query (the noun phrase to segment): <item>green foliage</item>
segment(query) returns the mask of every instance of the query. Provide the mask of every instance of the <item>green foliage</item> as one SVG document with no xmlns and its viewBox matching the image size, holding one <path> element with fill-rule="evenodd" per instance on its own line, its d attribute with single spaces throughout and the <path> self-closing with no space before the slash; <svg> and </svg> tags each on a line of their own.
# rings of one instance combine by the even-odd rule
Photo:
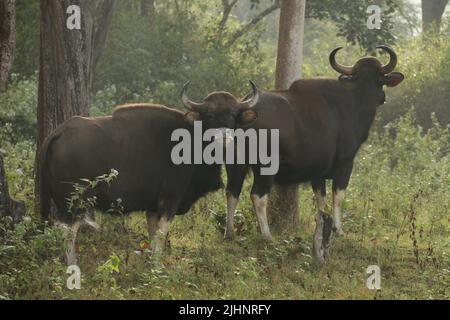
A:
<svg viewBox="0 0 450 320">
<path fill-rule="evenodd" d="M 40 0 L 15 0 L 16 10 L 16 45 L 13 69 L 12 72 L 19 75 L 24 78 L 28 78 L 34 75 L 39 68 L 39 63 L 40 49 L 39 45 L 40 35 Z"/>
<path fill-rule="evenodd" d="M 97 188 L 100 184 L 105 183 L 110 186 L 113 180 L 116 179 L 119 173 L 112 168 L 110 173 L 99 176 L 91 180 L 89 179 L 80 179 L 81 182 L 73 184 L 73 191 L 70 196 L 67 200 L 68 208 L 69 213 L 73 214 L 89 212 L 95 210 L 95 207 L 97 199 L 96 196 L 89 196 L 89 193 Z"/>
<path fill-rule="evenodd" d="M 432 124 L 431 114 L 435 113 L 437 119 L 444 126 L 450 123 L 450 111 L 449 107 L 450 97 L 450 57 L 450 43 L 447 36 L 428 35 L 400 43 L 395 48 L 399 57 L 399 61 L 397 69 L 405 74 L 405 81 L 392 90 L 392 95 L 388 89 L 388 102 L 382 107 L 380 116 L 381 120 L 380 125 L 384 125 L 397 118 L 413 107 L 416 111 L 419 124 L 425 128 L 430 128 Z"/>
<path fill-rule="evenodd" d="M 9 182 L 9 188 L 11 193 L 15 195 L 15 199 L 20 200 L 28 201 L 34 197 L 34 167 L 35 145 L 32 141 L 26 140 L 15 142 L 16 137 L 11 124 L 7 124 L 6 126 L 0 128 L 0 147 L 5 153 L 4 159 L 7 178 Z M 30 204 L 29 208 L 31 208 L 33 204 Z"/>
<path fill-rule="evenodd" d="M 8 142 L 9 141 L 17 142 L 25 138 L 29 139 L 35 136 L 36 126 L 37 92 L 37 83 L 36 76 L 33 76 L 28 79 L 19 80 L 18 77 L 13 77 L 7 91 L 0 93 L 0 132 L 3 136 L 7 135 Z"/>
<path fill-rule="evenodd" d="M 392 31 L 395 15 L 399 10 L 401 6 L 401 1 L 395 0 L 362 0 L 357 1 L 347 0 L 314 0 L 306 2 L 307 6 L 307 16 L 321 20 L 326 19 L 334 21 L 338 29 L 337 35 L 345 38 L 347 42 L 355 45 L 357 44 L 368 52 L 373 52 L 375 46 L 381 43 L 390 45 L 394 43 L 395 37 Z M 369 15 L 365 12 L 370 5 L 379 5 L 382 11 L 382 26 L 378 31 L 377 29 L 371 30 L 367 28 L 367 19 Z"/>
<path fill-rule="evenodd" d="M 62 231 L 55 228 L 46 228 L 42 231 L 36 222 L 28 217 L 23 221 L 18 224 L 12 229 L 7 217 L 0 216 L 0 300 L 5 299 L 18 299 L 26 297 L 28 299 L 39 298 L 55 298 L 64 293 L 65 283 L 65 268 L 60 258 L 63 251 L 63 236 Z M 41 293 L 45 292 L 45 297 Z"/>
<path fill-rule="evenodd" d="M 252 79 L 262 86 L 267 85 L 269 72 L 264 61 L 268 58 L 259 49 L 257 40 L 260 34 L 257 29 L 230 48 L 216 45 L 218 16 L 205 14 L 205 10 L 210 10 L 214 6 L 213 1 L 199 1 L 189 0 L 178 4 L 174 1 L 167 1 L 166 5 L 157 6 L 157 13 L 150 16 L 141 15 L 138 9 L 131 5 L 132 1 L 120 1 L 112 23 L 105 51 L 96 70 L 94 87 L 118 102 L 153 102 L 176 106 L 180 105 L 179 96 L 183 84 L 188 80 L 192 80 L 191 96 L 196 99 L 201 99 L 210 91 L 222 89 L 243 95 L 249 90 L 247 80 Z M 94 110 L 103 112 L 106 107 L 100 106 Z"/>
</svg>

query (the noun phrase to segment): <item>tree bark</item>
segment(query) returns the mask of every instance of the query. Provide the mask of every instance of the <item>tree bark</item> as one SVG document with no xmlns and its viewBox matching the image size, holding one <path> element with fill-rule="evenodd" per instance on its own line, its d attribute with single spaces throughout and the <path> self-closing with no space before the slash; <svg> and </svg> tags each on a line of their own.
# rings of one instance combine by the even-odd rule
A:
<svg viewBox="0 0 450 320">
<path fill-rule="evenodd" d="M 41 0 L 41 36 L 38 110 L 38 149 L 46 137 L 58 126 L 68 119 L 76 115 L 83 116 L 89 116 L 90 94 L 90 86 L 94 67 L 103 51 L 109 26 L 114 8 L 115 0 L 94 1 L 86 0 L 69 0 L 51 1 Z M 70 5 L 78 5 L 81 9 L 81 30 L 71 30 L 66 27 L 66 19 L 70 16 L 65 12 Z"/>
<path fill-rule="evenodd" d="M 442 16 L 445 10 L 448 0 L 422 0 L 422 18 L 423 32 L 427 32 L 432 31 L 439 33 L 440 29 Z"/>
<path fill-rule="evenodd" d="M 16 42 L 15 17 L 15 0 L 0 0 L 0 92 L 5 90 L 9 77 L 11 69 L 13 65 L 15 44 Z"/>
<path fill-rule="evenodd" d="M 231 12 L 234 6 L 237 4 L 238 0 L 232 0 L 230 3 L 229 0 L 222 0 L 223 5 L 223 9 L 222 18 L 219 24 L 219 32 L 221 33 L 225 27 Z"/>
<path fill-rule="evenodd" d="M 278 51 L 276 69 L 276 75 L 275 88 L 278 90 L 288 89 L 293 82 L 301 77 L 301 71 L 303 55 L 303 43 L 305 12 L 305 0 L 281 0 Z M 299 196 L 298 189 L 298 185 L 286 186 L 275 185 L 270 197 L 269 204 L 269 210 L 274 230 L 285 233 L 292 233 L 297 231 L 299 226 L 299 207 L 298 200 Z"/>
<path fill-rule="evenodd" d="M 0 92 L 6 89 L 6 87 L 13 64 L 16 39 L 15 20 L 15 0 L 0 0 Z M 12 217 L 13 222 L 17 222 L 26 214 L 26 208 L 24 203 L 15 200 L 10 196 L 7 178 L 4 166 L 3 155 L 3 150 L 0 149 L 0 214 L 3 214 Z"/>
<path fill-rule="evenodd" d="M 305 6 L 305 0 L 282 0 L 281 4 L 279 30 L 278 51 L 277 57 L 275 86 L 277 90 L 288 89 L 292 82 L 301 77 L 301 71 L 303 56 L 303 40 L 304 28 Z"/>
<path fill-rule="evenodd" d="M 95 15 L 94 28 L 94 58 L 93 64 L 94 70 L 104 50 L 106 43 L 107 36 L 110 25 L 115 8 L 116 0 L 105 0 L 99 1 L 97 0 L 96 3 Z M 151 1 L 151 5 L 153 8 L 153 1 Z"/>
<path fill-rule="evenodd" d="M 61 0 L 55 1 L 41 0 L 41 28 L 39 87 L 37 118 L 38 122 L 37 155 L 45 138 L 62 123 L 74 116 L 88 116 L 90 103 L 90 88 L 94 66 L 104 48 L 107 31 L 113 12 L 115 0 Z M 81 29 L 67 29 L 67 20 L 71 14 L 66 12 L 70 5 L 76 5 L 80 7 L 81 15 Z M 36 169 L 35 193 L 38 200 L 39 188 L 39 173 Z"/>
<path fill-rule="evenodd" d="M 41 0 L 41 31 L 40 54 L 39 89 L 38 106 L 38 149 L 46 137 L 59 125 L 75 115 L 88 116 L 89 112 L 89 86 L 93 62 L 93 48 L 92 44 L 93 30 L 93 8 L 89 0 L 69 1 L 71 0 L 53 1 Z M 81 9 L 81 30 L 71 30 L 66 27 L 67 8 L 71 5 L 78 5 Z"/>
</svg>

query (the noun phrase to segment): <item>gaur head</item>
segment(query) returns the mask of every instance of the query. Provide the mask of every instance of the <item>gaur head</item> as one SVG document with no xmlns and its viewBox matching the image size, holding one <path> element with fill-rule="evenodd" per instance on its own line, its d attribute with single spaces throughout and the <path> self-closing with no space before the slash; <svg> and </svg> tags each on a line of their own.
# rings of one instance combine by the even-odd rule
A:
<svg viewBox="0 0 450 320">
<path fill-rule="evenodd" d="M 260 95 L 257 86 L 250 80 L 253 91 L 249 98 L 242 101 L 240 101 L 231 94 L 227 92 L 220 91 L 209 94 L 202 103 L 195 102 L 189 99 L 187 95 L 187 89 L 190 82 L 185 84 L 182 91 L 182 100 L 185 107 L 190 110 L 185 115 L 185 119 L 190 123 L 197 121 L 202 121 L 202 125 L 204 129 L 223 128 L 235 129 L 238 125 L 249 125 L 257 119 L 257 113 L 252 109 L 257 103 Z"/>
<path fill-rule="evenodd" d="M 361 92 L 369 98 L 373 96 L 378 104 L 383 104 L 385 101 L 385 94 L 383 90 L 383 86 L 394 87 L 404 80 L 404 75 L 399 72 L 393 72 L 394 69 L 397 63 L 397 56 L 393 49 L 387 46 L 382 45 L 375 47 L 386 51 L 390 56 L 390 60 L 386 65 L 382 65 L 379 60 L 373 57 L 366 57 L 361 59 L 353 66 L 345 66 L 336 62 L 335 54 L 343 47 L 338 47 L 331 52 L 329 58 L 332 68 L 342 75 L 338 78 L 342 81 L 347 81 L 354 82 Z"/>
</svg>

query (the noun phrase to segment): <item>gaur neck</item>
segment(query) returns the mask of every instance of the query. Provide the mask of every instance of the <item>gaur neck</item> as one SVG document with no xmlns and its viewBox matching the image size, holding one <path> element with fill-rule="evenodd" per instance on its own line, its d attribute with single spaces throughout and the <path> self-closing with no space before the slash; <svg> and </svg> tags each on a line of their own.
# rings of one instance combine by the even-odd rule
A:
<svg viewBox="0 0 450 320">
<path fill-rule="evenodd" d="M 365 88 L 359 89 L 357 86 L 356 99 L 356 121 L 358 122 L 356 133 L 358 139 L 362 144 L 368 137 L 368 135 L 375 118 L 377 108 L 379 103 L 378 98 L 373 92 L 375 91 Z"/>
</svg>

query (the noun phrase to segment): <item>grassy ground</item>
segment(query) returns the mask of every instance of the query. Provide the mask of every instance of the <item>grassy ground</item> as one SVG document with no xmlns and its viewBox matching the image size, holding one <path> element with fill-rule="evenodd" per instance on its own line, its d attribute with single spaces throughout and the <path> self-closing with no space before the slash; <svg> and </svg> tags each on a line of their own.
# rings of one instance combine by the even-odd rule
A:
<svg viewBox="0 0 450 320">
<path fill-rule="evenodd" d="M 151 259 L 150 254 L 140 248 L 140 242 L 146 239 L 145 215 L 137 213 L 125 218 L 98 214 L 97 218 L 102 227 L 99 232 L 83 227 L 78 238 L 79 265 L 82 275 L 81 290 L 66 289 L 66 268 L 62 261 L 63 243 L 61 231 L 52 227 L 40 228 L 36 217 L 32 214 L 14 229 L 9 227 L 6 218 L 0 222 L 0 298 L 5 299 L 271 299 L 450 299 L 450 232 L 450 189 L 449 132 L 444 129 L 424 134 L 406 118 L 397 126 L 396 140 L 375 137 L 365 145 L 358 156 L 351 182 L 344 205 L 344 236 L 333 239 L 331 255 L 325 265 L 317 265 L 312 261 L 311 252 L 315 208 L 312 193 L 308 186 L 301 186 L 301 228 L 295 236 L 276 235 L 274 243 L 267 243 L 261 240 L 249 198 L 250 178 L 246 183 L 238 211 L 236 226 L 238 240 L 231 242 L 222 239 L 226 212 L 224 192 L 218 192 L 203 199 L 186 215 L 175 219 L 170 232 L 170 248 L 165 256 L 158 262 Z M 381 291 L 369 290 L 366 286 L 368 265 L 378 265 L 381 269 Z M 11 176 L 13 194 L 20 195 L 22 190 L 31 206 L 32 199 L 23 187 Z M 26 165 L 17 159 L 8 163 L 9 171 L 15 173 L 15 165 Z"/>
</svg>

